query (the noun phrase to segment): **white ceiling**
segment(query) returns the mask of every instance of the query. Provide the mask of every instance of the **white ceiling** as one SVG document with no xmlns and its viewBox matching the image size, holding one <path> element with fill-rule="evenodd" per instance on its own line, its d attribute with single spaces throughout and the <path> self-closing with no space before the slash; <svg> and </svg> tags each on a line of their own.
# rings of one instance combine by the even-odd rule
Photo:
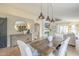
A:
<svg viewBox="0 0 79 59">
<path fill-rule="evenodd" d="M 47 6 L 49 6 L 49 16 L 50 16 L 50 18 L 52 17 L 52 5 L 53 5 L 53 15 L 55 17 L 61 19 L 67 18 L 68 19 L 69 18 L 70 19 L 71 18 L 72 19 L 72 18 L 77 18 L 78 19 L 79 18 L 79 3 L 54 3 L 54 4 L 52 4 L 50 3 L 50 4 L 46 4 L 46 3 L 44 3 L 42 4 L 43 10 L 42 9 L 44 16 L 47 16 L 47 11 L 48 9 L 47 9 Z M 14 9 L 14 12 L 12 11 L 12 8 L 16 9 L 18 11 L 17 14 L 18 16 L 22 16 L 22 15 L 19 15 L 20 13 L 18 14 L 18 12 L 22 12 L 22 14 L 24 14 L 23 17 L 25 17 L 25 18 L 34 19 L 36 18 L 37 19 L 38 16 L 38 17 L 41 10 L 40 7 L 41 7 L 41 4 L 40 3 L 17 3 L 18 4 L 10 3 L 10 4 L 0 4 L 0 10 L 1 10 L 1 8 L 5 7 L 4 8 L 7 8 L 6 10 L 8 9 L 9 11 L 8 12 L 10 12 L 10 13 L 13 12 L 12 14 L 16 15 L 14 13 L 16 13 Z M 10 9 L 6 7 L 10 7 Z M 24 16 L 24 15 L 26 15 Z M 7 11 L 6 12 L 7 12 Z M 3 12 L 4 13 L 4 12 Z M 29 15 L 29 16 L 28 16 Z"/>
</svg>

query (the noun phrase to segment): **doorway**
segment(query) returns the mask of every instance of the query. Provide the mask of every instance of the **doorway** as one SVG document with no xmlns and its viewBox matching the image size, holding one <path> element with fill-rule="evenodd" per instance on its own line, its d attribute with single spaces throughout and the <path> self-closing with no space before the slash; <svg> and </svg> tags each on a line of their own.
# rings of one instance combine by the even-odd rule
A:
<svg viewBox="0 0 79 59">
<path fill-rule="evenodd" d="M 0 48 L 4 48 L 7 47 L 7 18 L 4 18 L 0 17 Z"/>
</svg>

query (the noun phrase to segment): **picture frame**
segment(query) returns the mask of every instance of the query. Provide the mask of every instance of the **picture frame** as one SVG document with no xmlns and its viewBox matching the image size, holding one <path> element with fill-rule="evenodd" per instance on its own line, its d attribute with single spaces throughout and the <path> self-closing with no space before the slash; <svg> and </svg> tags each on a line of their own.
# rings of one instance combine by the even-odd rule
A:
<svg viewBox="0 0 79 59">
<path fill-rule="evenodd" d="M 44 22 L 44 29 L 48 30 L 50 27 L 50 23 L 48 22 Z"/>
<path fill-rule="evenodd" d="M 45 23 L 45 27 L 47 30 L 50 26 L 50 24 L 49 23 Z"/>
</svg>

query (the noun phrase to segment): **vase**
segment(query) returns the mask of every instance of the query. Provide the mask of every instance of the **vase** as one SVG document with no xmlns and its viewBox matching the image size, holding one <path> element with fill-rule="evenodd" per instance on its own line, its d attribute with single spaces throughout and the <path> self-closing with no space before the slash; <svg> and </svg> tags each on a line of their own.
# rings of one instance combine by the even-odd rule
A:
<svg viewBox="0 0 79 59">
<path fill-rule="evenodd" d="M 48 36 L 48 40 L 50 43 L 53 39 L 53 36 Z"/>
<path fill-rule="evenodd" d="M 50 47 L 54 46 L 53 45 L 53 36 L 49 36 L 48 39 L 49 42 L 48 45 Z"/>
</svg>

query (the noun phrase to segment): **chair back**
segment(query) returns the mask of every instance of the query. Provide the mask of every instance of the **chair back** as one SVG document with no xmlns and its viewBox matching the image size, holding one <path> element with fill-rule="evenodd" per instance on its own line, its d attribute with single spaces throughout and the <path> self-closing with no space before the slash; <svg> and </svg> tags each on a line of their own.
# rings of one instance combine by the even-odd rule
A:
<svg viewBox="0 0 79 59">
<path fill-rule="evenodd" d="M 22 41 L 21 40 L 17 40 L 17 44 L 20 49 L 21 55 L 22 56 L 32 56 L 32 53 L 30 47 L 29 48 L 28 44 L 26 44 Z"/>
<path fill-rule="evenodd" d="M 70 37 L 68 37 L 61 45 L 58 52 L 58 56 L 65 56 L 65 55 L 67 51 L 68 44 L 70 39 Z"/>
</svg>

